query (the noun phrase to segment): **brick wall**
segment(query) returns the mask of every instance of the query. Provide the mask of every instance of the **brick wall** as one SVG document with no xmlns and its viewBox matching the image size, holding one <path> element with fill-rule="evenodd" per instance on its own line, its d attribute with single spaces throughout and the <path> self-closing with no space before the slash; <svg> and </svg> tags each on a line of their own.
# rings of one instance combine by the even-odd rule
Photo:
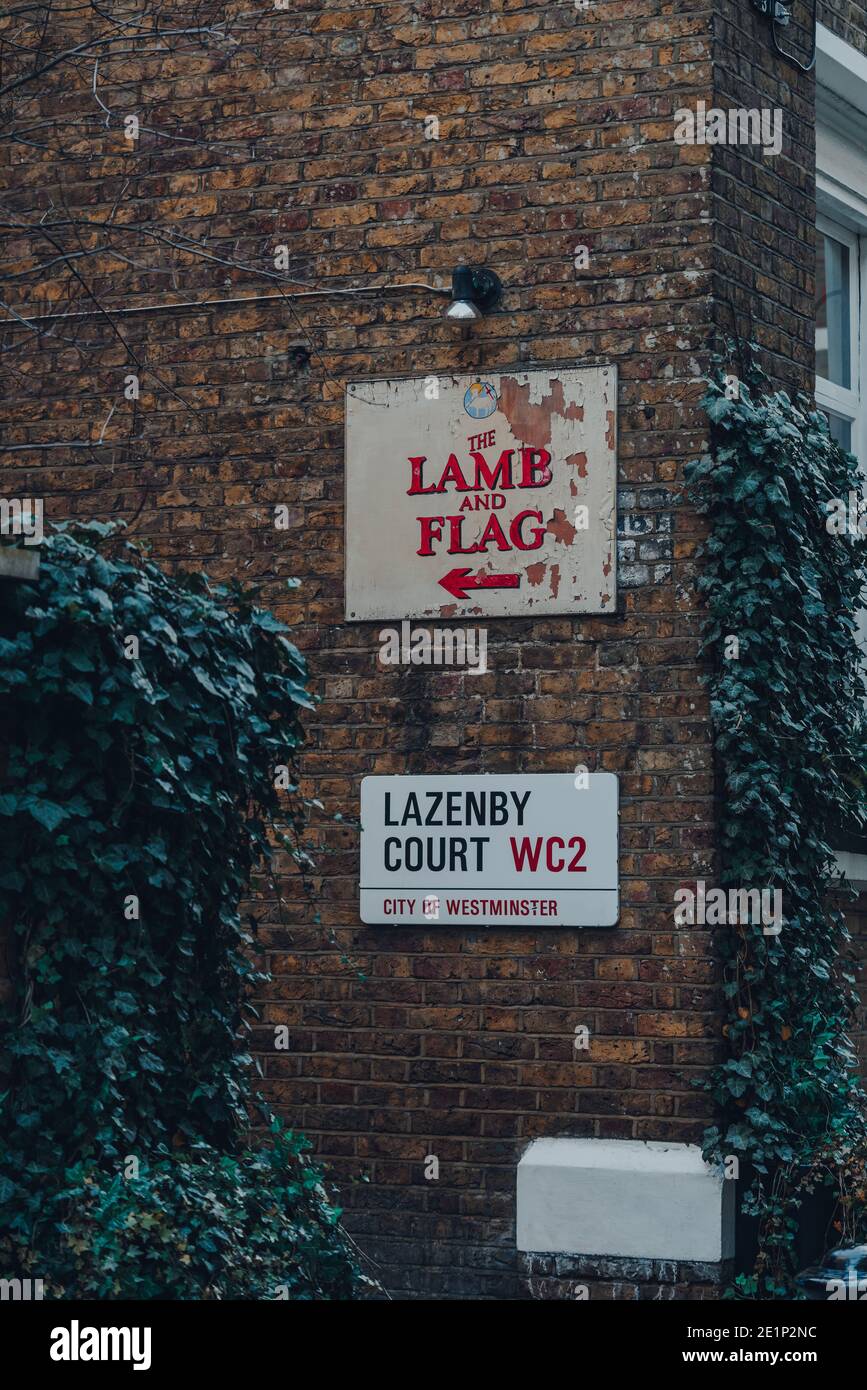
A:
<svg viewBox="0 0 867 1390">
<path fill-rule="evenodd" d="M 857 0 L 821 0 L 819 7 L 819 21 L 848 43 L 854 46 L 861 52 L 867 54 L 867 8 Z"/>
<path fill-rule="evenodd" d="M 710 933 L 672 926 L 675 886 L 713 873 L 713 775 L 706 704 L 698 678 L 694 552 L 702 527 L 680 496 L 683 464 L 703 447 L 698 380 L 725 315 L 724 294 L 755 317 L 772 365 L 787 379 L 810 370 L 810 82 L 784 78 L 756 47 L 756 24 L 745 7 L 662 0 L 595 0 L 587 12 L 568 4 L 458 0 L 367 6 L 317 1 L 266 17 L 238 58 L 208 43 L 178 55 L 100 61 L 99 97 L 111 110 L 138 112 L 145 130 L 135 149 L 93 109 L 91 69 L 46 75 L 20 119 L 76 121 L 46 154 L 14 146 L 9 205 L 24 224 L 60 210 L 116 225 L 111 251 L 89 257 L 100 294 L 123 307 L 274 293 L 273 247 L 288 244 L 293 289 L 447 280 L 462 259 L 494 268 L 507 287 L 502 311 L 462 337 L 424 290 L 129 314 L 112 326 L 96 315 L 22 346 L 6 396 L 6 493 L 46 497 L 48 516 L 126 516 L 159 560 L 259 582 L 263 600 L 293 627 L 322 702 L 309 718 L 304 787 L 332 812 L 357 815 L 359 779 L 371 773 L 570 771 L 579 763 L 621 775 L 622 917 L 612 931 L 363 928 L 357 918 L 357 833 L 332 823 L 316 828 L 317 870 L 310 883 L 322 924 L 295 880 L 282 884 L 286 906 L 263 894 L 254 905 L 272 978 L 255 1035 L 271 1100 L 309 1135 L 341 1185 L 350 1225 L 395 1295 L 488 1297 L 563 1292 L 576 1270 L 529 1266 L 514 1253 L 515 1164 L 528 1141 L 543 1134 L 698 1141 L 709 1112 L 692 1085 L 714 1056 L 718 1031 Z M 613 363 L 619 371 L 620 601 L 606 618 L 491 621 L 487 676 L 380 667 L 376 625 L 343 623 L 343 382 L 364 377 Z M 715 152 L 673 143 L 673 111 L 715 95 L 762 94 L 794 110 L 798 155 L 773 172 L 737 151 Z M 603 1297 L 632 1286 L 711 1296 L 708 1271 L 577 1269 Z M 30 313 L 62 304 L 70 281 L 53 267 L 32 275 Z M 24 266 L 52 258 L 42 233 L 20 233 L 13 245 Z M 135 414 L 121 392 L 128 371 L 142 377 Z M 290 1052 L 272 1051 L 273 1024 L 291 1026 Z M 729 78 L 727 47 L 756 59 Z M 590 1052 L 574 1053 L 574 1028 L 591 1027 Z M 289 505 L 291 530 L 274 529 L 274 504 Z M 575 246 L 590 248 L 590 269 L 575 272 Z M 425 1156 L 439 1158 L 439 1179 L 424 1180 Z M 439 118 L 439 139 L 424 138 L 428 116 Z"/>
<path fill-rule="evenodd" d="M 726 108 L 781 110 L 782 151 L 771 157 L 757 147 L 719 145 L 714 148 L 713 174 L 715 245 L 714 304 L 721 336 L 733 333 L 760 346 L 764 367 L 788 390 L 811 389 L 814 379 L 815 249 L 815 97 L 814 74 L 805 75 L 776 56 L 766 20 L 740 0 L 718 0 L 714 25 L 714 105 Z M 809 42 L 799 28 L 789 42 L 794 51 L 809 55 Z"/>
<path fill-rule="evenodd" d="M 728 1263 L 721 1265 L 616 1257 L 595 1258 L 555 1255 L 527 1255 L 522 1258 L 522 1268 L 529 1297 L 545 1301 L 572 1300 L 635 1301 L 714 1300 L 720 1297 L 722 1286 L 731 1279 L 732 1270 Z"/>
</svg>

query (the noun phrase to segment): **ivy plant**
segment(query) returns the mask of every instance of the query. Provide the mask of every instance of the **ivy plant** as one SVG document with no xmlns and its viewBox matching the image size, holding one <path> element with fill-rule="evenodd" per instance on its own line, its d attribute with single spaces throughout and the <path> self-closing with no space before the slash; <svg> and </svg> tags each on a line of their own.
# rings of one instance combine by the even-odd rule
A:
<svg viewBox="0 0 867 1390">
<path fill-rule="evenodd" d="M 857 1231 L 856 1193 L 864 1187 L 865 1104 L 849 1029 L 857 999 L 833 853 L 843 829 L 864 826 L 863 677 L 856 635 L 867 548 L 861 529 L 838 522 L 863 487 L 855 459 L 833 442 L 823 415 L 805 398 L 772 391 L 756 368 L 736 385 L 721 375 L 711 382 L 704 403 L 711 429 L 710 450 L 687 470 L 688 485 L 710 523 L 698 586 L 707 609 L 703 651 L 710 665 L 710 703 L 718 777 L 721 887 L 781 890 L 783 925 L 778 933 L 762 922 L 723 926 L 717 932 L 723 968 L 726 1054 L 708 1083 L 721 1119 L 705 1135 L 708 1159 L 736 1157 L 752 1171 L 744 1208 L 761 1221 L 757 1269 L 741 1281 L 741 1292 L 758 1298 L 793 1296 L 798 1216 L 804 1199 L 818 1185 L 840 1184 L 849 1236 Z"/>
<path fill-rule="evenodd" d="M 278 621 L 238 586 L 218 588 L 199 575 L 169 576 L 110 526 L 60 527 L 44 544 L 38 581 L 0 584 L 0 933 L 9 944 L 11 990 L 0 1017 L 0 1262 L 5 1272 L 44 1278 L 47 1297 L 271 1297 L 347 1296 L 364 1285 L 356 1257 L 299 1139 L 281 1132 L 257 1092 L 254 1067 L 245 1045 L 254 968 L 255 922 L 242 917 L 240 903 L 276 846 L 303 861 L 300 838 L 305 817 L 295 775 L 301 711 L 310 705 L 303 660 Z M 252 1128 L 265 1141 L 249 1149 Z"/>
</svg>

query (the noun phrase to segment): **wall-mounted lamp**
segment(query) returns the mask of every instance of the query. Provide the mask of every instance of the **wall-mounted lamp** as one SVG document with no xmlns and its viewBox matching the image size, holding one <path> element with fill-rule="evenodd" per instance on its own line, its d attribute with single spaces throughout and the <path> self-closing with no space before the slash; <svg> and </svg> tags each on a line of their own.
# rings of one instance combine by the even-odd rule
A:
<svg viewBox="0 0 867 1390">
<path fill-rule="evenodd" d="M 298 300 L 367 294 L 379 296 L 385 293 L 404 294 L 415 290 L 451 299 L 444 317 L 457 322 L 470 323 L 494 311 L 501 301 L 503 287 L 499 277 L 489 269 L 460 265 L 453 270 L 451 290 L 439 285 L 412 281 L 318 288 L 289 292 L 282 288 L 273 293 L 269 293 L 180 301 L 171 300 L 141 305 L 90 308 L 82 311 L 68 310 L 38 314 L 28 312 L 0 317 L 0 323 L 27 327 L 36 323 L 57 319 L 74 319 L 114 317 L 248 304 L 271 300 L 291 303 Z M 311 352 L 302 345 L 292 344 L 289 353 L 298 369 L 306 367 Z M 269 279 L 281 281 L 284 277 L 273 272 L 263 272 Z"/>
<path fill-rule="evenodd" d="M 452 321 L 470 322 L 481 318 L 495 309 L 502 297 L 502 285 L 496 273 L 486 269 L 459 265 L 453 270 L 451 300 L 445 316 Z"/>
</svg>

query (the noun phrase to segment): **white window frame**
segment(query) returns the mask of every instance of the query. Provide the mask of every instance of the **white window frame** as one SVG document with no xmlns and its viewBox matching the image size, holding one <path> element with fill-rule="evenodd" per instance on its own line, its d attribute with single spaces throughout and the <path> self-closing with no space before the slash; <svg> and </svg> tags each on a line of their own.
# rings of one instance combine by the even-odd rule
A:
<svg viewBox="0 0 867 1390">
<path fill-rule="evenodd" d="M 820 23 L 817 27 L 816 99 L 816 181 L 817 227 L 852 244 L 857 241 L 860 253 L 857 263 L 850 258 L 850 325 L 855 339 L 851 349 L 852 392 L 817 377 L 815 391 L 817 404 L 853 420 L 851 447 L 867 476 L 867 57 Z M 867 891 L 867 853 L 837 851 L 837 867 L 861 892 Z M 853 305 L 853 278 L 857 281 L 858 298 Z"/>
<path fill-rule="evenodd" d="M 815 390 L 817 404 L 852 422 L 851 448 L 867 475 L 867 58 L 820 23 L 817 27 L 816 150 L 817 228 L 850 247 L 850 334 L 851 389 L 846 389 L 817 376 Z"/>
<path fill-rule="evenodd" d="M 862 320 L 864 301 L 863 285 L 867 260 L 867 235 L 859 233 L 821 214 L 817 218 L 817 232 L 832 238 L 847 247 L 849 252 L 849 318 L 850 336 L 849 353 L 851 386 L 847 388 L 817 375 L 815 385 L 815 396 L 818 404 L 849 422 L 851 429 L 851 449 L 863 466 L 867 468 L 867 433 L 865 429 L 864 393 L 867 380 L 867 369 L 862 359 L 864 343 L 867 339 Z"/>
</svg>

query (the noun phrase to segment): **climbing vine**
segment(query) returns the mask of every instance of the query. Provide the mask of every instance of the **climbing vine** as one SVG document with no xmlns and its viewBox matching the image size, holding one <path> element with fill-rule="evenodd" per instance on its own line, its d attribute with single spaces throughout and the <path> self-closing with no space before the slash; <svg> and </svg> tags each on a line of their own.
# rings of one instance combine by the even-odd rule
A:
<svg viewBox="0 0 867 1390">
<path fill-rule="evenodd" d="M 240 589 L 217 589 L 201 576 L 170 577 L 106 525 L 59 529 L 44 543 L 39 581 L 0 585 L 0 934 L 9 942 L 11 991 L 0 1018 L 0 1262 L 4 1276 L 43 1278 L 47 1297 L 321 1298 L 350 1296 L 364 1281 L 317 1169 L 303 1158 L 303 1140 L 282 1131 L 258 1096 L 246 1046 L 249 989 L 256 981 L 254 923 L 243 920 L 239 905 L 276 847 L 304 863 L 301 837 L 305 814 L 295 775 L 301 709 L 309 704 L 304 663 L 279 622 Z"/>
<path fill-rule="evenodd" d="M 858 527 L 839 523 L 852 495 L 862 497 L 856 461 L 831 439 L 824 417 L 804 398 L 770 392 L 758 370 L 750 370 L 735 392 L 722 376 L 713 381 L 704 402 L 711 426 L 710 452 L 688 469 L 688 484 L 710 523 L 699 584 L 707 612 L 703 650 L 712 667 L 709 683 L 720 802 L 720 886 L 781 891 L 783 925 L 778 932 L 761 921 L 717 928 L 724 975 L 726 1056 L 708 1082 L 721 1119 L 705 1136 L 707 1158 L 737 1157 L 751 1173 L 744 1209 L 759 1220 L 759 1254 L 754 1271 L 737 1282 L 741 1295 L 764 1298 L 793 1296 L 799 1211 L 818 1186 L 837 1193 L 836 1232 L 851 1239 L 864 1229 L 865 1098 L 859 1086 L 849 1031 L 856 1001 L 847 931 L 834 884 L 835 853 L 843 828 L 864 825 L 863 688 L 856 637 L 867 544 Z"/>
</svg>

